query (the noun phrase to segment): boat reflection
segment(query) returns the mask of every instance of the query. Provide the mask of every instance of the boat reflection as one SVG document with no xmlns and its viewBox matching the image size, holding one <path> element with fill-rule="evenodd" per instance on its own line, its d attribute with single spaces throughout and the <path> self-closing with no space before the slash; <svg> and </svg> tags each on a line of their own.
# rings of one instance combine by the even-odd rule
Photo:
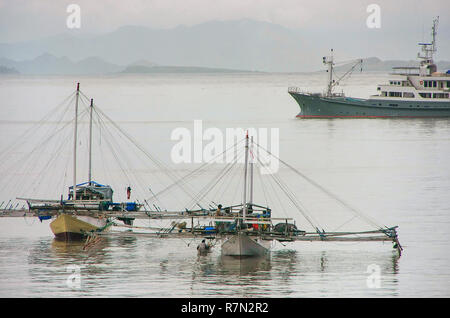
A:
<svg viewBox="0 0 450 318">
<path fill-rule="evenodd" d="M 217 268 L 220 273 L 224 275 L 230 274 L 242 276 L 249 275 L 264 271 L 271 271 L 271 257 L 269 253 L 263 256 L 253 257 L 238 257 L 221 255 L 217 260 Z"/>
</svg>

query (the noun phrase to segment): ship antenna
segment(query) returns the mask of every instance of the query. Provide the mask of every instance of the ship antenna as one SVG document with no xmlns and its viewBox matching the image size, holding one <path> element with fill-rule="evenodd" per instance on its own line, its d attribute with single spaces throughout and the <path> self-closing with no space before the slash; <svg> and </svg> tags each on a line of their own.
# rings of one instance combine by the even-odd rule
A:
<svg viewBox="0 0 450 318">
<path fill-rule="evenodd" d="M 419 43 L 420 46 L 422 46 L 422 52 L 425 54 L 421 56 L 419 52 L 418 57 L 424 60 L 423 62 L 431 64 L 433 63 L 433 54 L 437 51 L 436 38 L 437 32 L 437 28 L 439 21 L 439 17 L 438 15 L 435 19 L 434 17 L 433 23 L 431 35 L 432 35 L 432 39 L 431 43 Z"/>
<path fill-rule="evenodd" d="M 439 16 L 438 16 L 433 20 L 432 35 L 432 54 L 433 54 L 437 51 L 436 38 L 437 32 L 437 28 L 439 21 Z"/>
</svg>

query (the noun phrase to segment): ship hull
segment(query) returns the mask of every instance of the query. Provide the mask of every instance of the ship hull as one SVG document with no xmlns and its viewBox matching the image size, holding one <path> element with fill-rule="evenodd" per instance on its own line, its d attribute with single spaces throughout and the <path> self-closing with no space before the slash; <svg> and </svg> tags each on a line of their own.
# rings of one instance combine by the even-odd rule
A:
<svg viewBox="0 0 450 318">
<path fill-rule="evenodd" d="M 88 216 L 75 216 L 67 214 L 60 214 L 55 220 L 50 223 L 50 227 L 55 236 L 56 240 L 71 241 L 82 240 L 86 237 L 86 233 L 92 232 L 96 231 L 105 226 L 107 221 L 104 219 L 100 219 Z"/>
<path fill-rule="evenodd" d="M 296 116 L 299 118 L 414 118 L 437 117 L 450 117 L 450 102 L 405 101 L 380 99 L 362 99 L 339 97 L 328 98 L 314 95 L 305 94 L 293 92 L 288 93 L 296 100 L 300 107 L 300 113 Z"/>
<path fill-rule="evenodd" d="M 242 256 L 246 257 L 255 256 L 260 256 L 264 255 L 268 253 L 270 248 L 270 241 L 260 239 L 259 237 L 251 237 L 243 233 L 239 233 L 229 237 L 222 245 L 222 255 L 231 256 Z"/>
</svg>

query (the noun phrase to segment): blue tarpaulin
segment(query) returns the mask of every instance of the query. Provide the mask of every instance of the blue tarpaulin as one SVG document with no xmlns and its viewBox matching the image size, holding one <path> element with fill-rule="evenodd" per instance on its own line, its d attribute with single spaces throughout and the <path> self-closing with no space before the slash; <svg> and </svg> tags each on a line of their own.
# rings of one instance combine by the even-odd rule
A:
<svg viewBox="0 0 450 318">
<path fill-rule="evenodd" d="M 127 202 L 126 205 L 126 210 L 129 211 L 136 211 L 137 207 L 136 208 L 136 203 L 134 202 Z"/>
<path fill-rule="evenodd" d="M 46 216 L 38 216 L 39 219 L 42 223 L 43 220 L 47 220 L 52 218 L 52 216 L 48 216 L 50 215 Z"/>
</svg>

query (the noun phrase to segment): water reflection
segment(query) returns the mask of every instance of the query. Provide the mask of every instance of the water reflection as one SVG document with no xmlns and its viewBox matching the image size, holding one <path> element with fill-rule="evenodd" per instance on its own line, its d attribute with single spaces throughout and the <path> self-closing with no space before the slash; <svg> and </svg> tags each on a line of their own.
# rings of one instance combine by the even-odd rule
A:
<svg viewBox="0 0 450 318">
<path fill-rule="evenodd" d="M 107 257 L 107 253 L 106 248 L 109 247 L 110 243 L 109 239 L 105 237 L 101 237 L 99 241 L 92 245 L 87 246 L 84 241 L 59 241 L 54 239 L 51 244 L 52 251 L 56 257 L 56 259 L 65 260 L 70 260 L 73 262 L 85 262 L 89 259 L 89 263 L 103 263 Z"/>
<path fill-rule="evenodd" d="M 252 275 L 256 274 L 260 272 L 267 272 L 271 270 L 271 258 L 269 254 L 263 256 L 257 257 L 240 257 L 226 256 L 222 255 L 218 257 L 217 262 L 217 270 L 223 275 L 236 275 L 241 276 Z"/>
<path fill-rule="evenodd" d="M 350 246 L 342 247 L 336 245 L 312 248 L 308 245 L 300 245 L 272 251 L 263 257 L 240 258 L 221 255 L 219 249 L 205 256 L 198 256 L 194 248 L 180 248 L 176 241 L 151 240 L 128 237 L 104 238 L 90 249 L 84 250 L 84 242 L 64 242 L 47 239 L 36 240 L 29 244 L 27 269 L 33 289 L 29 291 L 32 295 L 42 293 L 59 296 L 76 295 L 90 296 L 95 295 L 107 295 L 122 297 L 132 294 L 136 296 L 147 296 L 155 283 L 159 285 L 158 290 L 151 292 L 151 297 L 173 297 L 198 297 L 212 295 L 219 297 L 230 296 L 255 297 L 308 297 L 323 296 L 340 297 L 343 285 L 351 289 L 345 293 L 363 296 L 392 296 L 398 294 L 399 255 L 393 251 L 364 249 Z M 367 288 L 367 267 L 373 264 L 378 265 L 381 270 L 382 289 Z M 70 274 L 67 270 L 69 265 L 80 266 L 82 278 L 82 288 L 78 290 L 68 288 L 66 282 Z M 186 289 L 178 289 L 183 286 L 191 286 Z"/>
</svg>

